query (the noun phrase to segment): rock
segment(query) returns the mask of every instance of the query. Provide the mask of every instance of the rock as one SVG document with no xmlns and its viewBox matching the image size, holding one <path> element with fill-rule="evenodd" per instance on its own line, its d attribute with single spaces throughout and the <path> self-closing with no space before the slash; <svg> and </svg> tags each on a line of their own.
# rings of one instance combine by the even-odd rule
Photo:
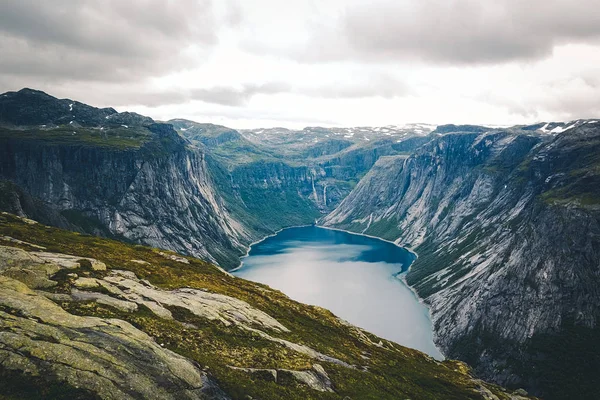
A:
<svg viewBox="0 0 600 400">
<path fill-rule="evenodd" d="M 41 250 L 45 250 L 47 248 L 46 247 L 33 244 L 28 242 L 15 239 L 9 236 L 2 236 L 0 239 L 9 242 L 24 245 Z"/>
<path fill-rule="evenodd" d="M 317 391 L 324 392 L 334 392 L 331 386 L 331 382 L 328 378 L 326 379 L 321 375 L 312 370 L 304 371 L 282 370 L 278 370 L 279 375 L 283 375 L 288 374 L 292 376 L 297 381 L 306 385 L 312 389 Z"/>
<path fill-rule="evenodd" d="M 144 265 L 149 265 L 149 263 L 145 261 L 141 260 L 133 259 L 129 261 L 133 262 L 137 264 Z"/>
<path fill-rule="evenodd" d="M 600 128 L 588 123 L 558 135 L 542 136 L 515 129 L 470 133 L 449 133 L 434 139 L 409 157 L 382 157 L 337 209 L 321 221 L 325 225 L 379 236 L 415 250 L 418 255 L 406 277 L 407 282 L 431 308 L 436 343 L 446 356 L 469 362 L 477 375 L 500 384 L 523 385 L 534 388 L 542 398 L 552 384 L 563 389 L 574 381 L 565 370 L 552 377 L 538 375 L 543 365 L 563 365 L 566 359 L 574 360 L 594 357 L 583 343 L 571 346 L 570 351 L 549 343 L 546 348 L 531 344 L 538 340 L 548 343 L 576 340 L 571 331 L 598 329 L 600 302 L 598 262 L 600 258 L 600 197 L 596 155 L 600 153 Z M 577 376 L 577 382 L 583 382 L 585 393 L 596 393 L 591 379 Z M 580 354 L 572 353 L 577 347 L 582 349 Z"/>
<path fill-rule="evenodd" d="M 114 307 L 122 311 L 129 312 L 133 312 L 137 311 L 138 307 L 136 303 L 115 298 L 108 295 L 102 293 L 90 292 L 86 292 L 73 289 L 69 298 L 69 300 L 80 301 L 94 301 L 98 303 Z"/>
<path fill-rule="evenodd" d="M 56 253 L 42 252 L 34 252 L 32 254 L 45 261 L 49 263 L 53 263 L 58 265 L 63 268 L 70 269 L 75 269 L 80 268 L 81 264 L 80 263 L 81 260 L 85 260 L 89 261 L 92 269 L 96 271 L 105 271 L 107 267 L 104 263 L 95 259 Z"/>
<path fill-rule="evenodd" d="M 106 399 L 129 399 L 133 397 L 152 399 L 206 399 L 204 389 L 217 386 L 190 361 L 156 344 L 149 336 L 123 321 L 90 317 L 78 317 L 67 313 L 51 301 L 32 291 L 23 284 L 7 277 L 0 276 L 0 305 L 20 315 L 28 315 L 36 320 L 24 318 L 0 311 L 0 362 L 3 367 L 27 372 L 41 378 L 55 376 L 71 385 L 89 390 Z"/>
<path fill-rule="evenodd" d="M 160 255 L 167 259 L 175 261 L 186 264 L 189 264 L 189 260 L 186 259 L 186 258 L 178 256 L 173 254 L 169 254 L 164 252 L 159 252 Z"/>
<path fill-rule="evenodd" d="M 306 385 L 312 389 L 321 392 L 333 392 L 331 381 L 322 366 L 315 364 L 312 370 L 300 371 L 284 369 L 261 369 L 253 368 L 229 367 L 232 369 L 243 371 L 253 375 L 256 378 L 279 383 L 290 378 L 298 382 Z"/>
<path fill-rule="evenodd" d="M 146 282 L 141 281 L 132 272 L 115 270 L 108 276 L 103 279 L 103 286 L 113 285 L 112 291 L 133 302 L 147 306 L 156 314 L 164 318 L 172 319 L 171 312 L 162 306 L 166 305 L 184 308 L 199 317 L 219 321 L 226 325 L 256 326 L 280 332 L 289 332 L 289 330 L 272 317 L 243 301 L 227 296 L 203 291 L 195 289 L 185 288 L 169 291 L 160 290 Z"/>
<path fill-rule="evenodd" d="M 45 261 L 35 255 L 28 252 L 24 250 L 14 247 L 0 246 L 0 271 L 7 269 L 11 267 L 22 268 L 27 268 L 33 265 L 45 264 Z"/>
<path fill-rule="evenodd" d="M 60 266 L 45 261 L 34 254 L 21 249 L 12 247 L 0 246 L 0 274 L 14 278 L 24 283 L 33 288 L 49 288 L 55 286 L 57 283 L 47 278 L 60 270 Z"/>
<path fill-rule="evenodd" d="M 106 271 L 107 269 L 106 264 L 97 260 L 93 259 L 87 259 L 91 262 L 92 266 L 92 270 L 97 271 Z"/>
<path fill-rule="evenodd" d="M 100 286 L 98 282 L 95 278 L 90 278 L 80 277 L 73 282 L 74 286 L 81 289 L 85 289 L 96 288 Z"/>
</svg>

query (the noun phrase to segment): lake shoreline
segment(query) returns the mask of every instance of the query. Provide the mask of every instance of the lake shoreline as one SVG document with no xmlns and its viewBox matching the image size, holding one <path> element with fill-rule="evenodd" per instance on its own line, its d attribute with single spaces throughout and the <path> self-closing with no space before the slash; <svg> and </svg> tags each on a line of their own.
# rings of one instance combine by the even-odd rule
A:
<svg viewBox="0 0 600 400">
<path fill-rule="evenodd" d="M 433 327 L 433 322 L 432 313 L 430 308 L 428 304 L 421 298 L 417 292 L 412 286 L 408 284 L 406 280 L 406 276 L 412 267 L 414 263 L 418 258 L 418 253 L 410 247 L 401 246 L 401 245 L 393 241 L 366 234 L 354 232 L 342 229 L 324 226 L 320 225 L 315 226 L 325 229 L 331 229 L 329 230 L 339 231 L 360 236 L 364 236 L 375 239 L 381 240 L 395 245 L 398 247 L 405 249 L 411 253 L 415 256 L 415 258 L 406 271 L 401 273 L 396 276 L 399 280 L 401 280 L 406 287 L 410 289 L 417 301 L 424 306 L 428 310 L 429 318 L 432 323 L 432 329 L 434 340 L 434 345 L 437 341 L 438 337 L 437 331 Z M 438 346 L 436 345 L 440 353 L 446 358 L 446 356 Z"/>
<path fill-rule="evenodd" d="M 405 250 L 414 257 L 406 269 L 402 268 L 402 271 L 392 275 L 394 278 L 399 280 L 410 292 L 416 301 L 427 310 L 427 316 L 431 324 L 431 328 L 433 339 L 433 344 L 444 359 L 447 359 L 445 355 L 436 344 L 437 333 L 433 326 L 433 322 L 431 310 L 429 306 L 418 294 L 414 288 L 407 283 L 406 276 L 412 267 L 414 263 L 418 258 L 418 253 L 409 247 L 402 246 L 396 242 L 371 235 L 349 231 L 347 230 L 314 224 L 308 224 L 304 225 L 292 226 L 280 229 L 272 234 L 266 236 L 261 239 L 254 242 L 249 245 L 245 255 L 240 257 L 240 265 L 228 272 L 234 273 L 240 270 L 244 265 L 244 259 L 248 257 L 252 249 L 252 247 L 270 238 L 278 235 L 283 231 L 296 228 L 313 227 L 328 230 L 341 232 L 352 235 L 365 237 L 392 244 L 401 249 Z"/>
<path fill-rule="evenodd" d="M 240 256 L 240 264 L 236 267 L 226 272 L 232 273 L 242 268 L 243 266 L 244 259 L 248 257 L 251 250 L 253 246 L 262 242 L 269 238 L 276 236 L 283 231 L 289 229 L 307 227 L 312 226 L 316 226 L 313 224 L 304 224 L 306 225 L 301 225 L 285 227 L 278 230 L 273 233 L 263 237 L 263 238 L 253 242 L 248 245 L 246 252 L 243 256 Z"/>
</svg>

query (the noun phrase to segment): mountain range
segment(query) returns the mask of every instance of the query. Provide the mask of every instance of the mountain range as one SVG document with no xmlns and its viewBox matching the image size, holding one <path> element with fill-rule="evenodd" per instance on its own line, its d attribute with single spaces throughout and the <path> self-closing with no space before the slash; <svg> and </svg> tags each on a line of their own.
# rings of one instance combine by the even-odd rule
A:
<svg viewBox="0 0 600 400">
<path fill-rule="evenodd" d="M 237 130 L 180 119 L 161 122 L 137 114 L 97 108 L 30 89 L 0 94 L 0 204 L 3 253 L 10 271 L 1 270 L 4 332 L 19 332 L 21 342 L 36 328 L 17 318 L 31 314 L 39 326 L 55 326 L 60 318 L 117 318 L 167 345 L 151 356 L 181 367 L 174 376 L 154 375 L 143 378 L 160 381 L 180 395 L 184 386 L 189 398 L 295 398 L 311 398 L 503 398 L 526 396 L 518 387 L 547 399 L 595 398 L 600 362 L 598 327 L 600 247 L 600 121 L 584 120 L 506 127 L 414 124 L 382 127 Z M 323 310 L 300 305 L 265 287 L 233 278 L 222 271 L 234 268 L 251 243 L 286 227 L 313 223 L 383 238 L 413 250 L 419 255 L 405 279 L 431 310 L 436 343 L 448 358 L 462 360 L 473 368 L 473 376 L 464 364 L 429 360 L 419 353 L 381 342 L 354 328 L 339 325 Z M 243 323 L 216 318 L 242 327 L 243 339 L 229 328 L 206 326 L 203 315 L 181 306 L 181 292 L 203 289 L 251 304 Z M 217 348 L 232 354 L 231 360 L 216 360 L 181 342 L 185 334 L 169 339 L 164 332 L 184 325 L 202 326 Z M 10 357 L 1 362 L 4 378 L 48 370 L 54 378 L 72 383 L 80 368 L 73 363 L 66 373 L 49 361 L 28 367 Z M 108 335 L 106 322 L 77 320 L 69 329 L 49 336 Z M 55 260 L 40 277 L 40 249 L 60 259 L 76 254 L 78 266 L 70 268 Z M 250 354 L 246 341 L 260 338 L 279 348 L 258 353 L 274 355 L 276 362 Z M 340 342 L 327 343 L 332 334 L 363 343 L 346 352 Z M 230 369 L 236 350 L 259 361 Z M 169 324 L 164 322 L 152 296 L 171 305 Z M 120 360 L 140 375 L 139 360 L 149 357 L 140 353 L 141 358 Z M 106 396 L 91 383 L 81 394 L 74 386 L 73 394 Z M 369 358 L 376 360 L 361 373 L 349 368 Z M 45 319 L 29 310 L 51 308 L 55 319 Z M 474 376 L 508 387 L 509 391 L 477 381 Z M 280 354 L 282 342 L 300 357 Z M 135 353 L 140 345 L 129 340 L 123 345 Z M 136 399 L 141 386 L 124 393 Z M 96 262 L 109 266 L 106 270 L 93 270 Z M 91 345 L 104 349 L 108 342 L 99 340 Z M 128 287 L 129 298 L 113 289 Z M 193 367 L 198 361 L 210 366 L 209 370 Z M 227 299 L 238 311 L 246 306 Z M 124 384 L 115 377 L 111 383 L 121 389 Z M 360 392 L 357 379 L 371 391 Z M 125 336 L 139 337 L 127 327 Z M 18 304 L 7 301 L 20 293 Z"/>
</svg>

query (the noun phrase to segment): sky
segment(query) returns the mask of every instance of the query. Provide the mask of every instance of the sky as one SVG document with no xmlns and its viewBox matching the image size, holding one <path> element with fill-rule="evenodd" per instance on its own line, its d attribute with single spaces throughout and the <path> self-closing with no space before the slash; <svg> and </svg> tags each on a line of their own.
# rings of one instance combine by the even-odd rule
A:
<svg viewBox="0 0 600 400">
<path fill-rule="evenodd" d="M 0 93 L 27 87 L 101 107 L 111 106 L 120 111 L 134 111 L 161 120 L 182 118 L 225 125 L 235 128 L 329 126 L 378 126 L 411 123 L 460 123 L 506 125 L 600 117 L 600 0 L 298 0 L 291 2 L 276 0 L 1 0 L 0 11 Z"/>
</svg>

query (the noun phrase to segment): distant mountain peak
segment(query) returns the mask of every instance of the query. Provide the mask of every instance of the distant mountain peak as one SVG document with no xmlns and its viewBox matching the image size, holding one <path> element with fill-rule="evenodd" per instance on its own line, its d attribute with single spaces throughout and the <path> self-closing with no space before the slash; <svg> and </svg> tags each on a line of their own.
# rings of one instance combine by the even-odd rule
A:
<svg viewBox="0 0 600 400">
<path fill-rule="evenodd" d="M 154 122 L 151 118 L 128 112 L 119 113 L 113 108 L 99 108 L 69 99 L 59 99 L 42 91 L 29 88 L 24 88 L 16 92 L 6 92 L 0 96 L 0 125 L 11 126 L 51 126 L 72 125 L 76 124 L 83 127 L 100 127 L 107 124 L 136 125 L 146 125 Z"/>
</svg>

